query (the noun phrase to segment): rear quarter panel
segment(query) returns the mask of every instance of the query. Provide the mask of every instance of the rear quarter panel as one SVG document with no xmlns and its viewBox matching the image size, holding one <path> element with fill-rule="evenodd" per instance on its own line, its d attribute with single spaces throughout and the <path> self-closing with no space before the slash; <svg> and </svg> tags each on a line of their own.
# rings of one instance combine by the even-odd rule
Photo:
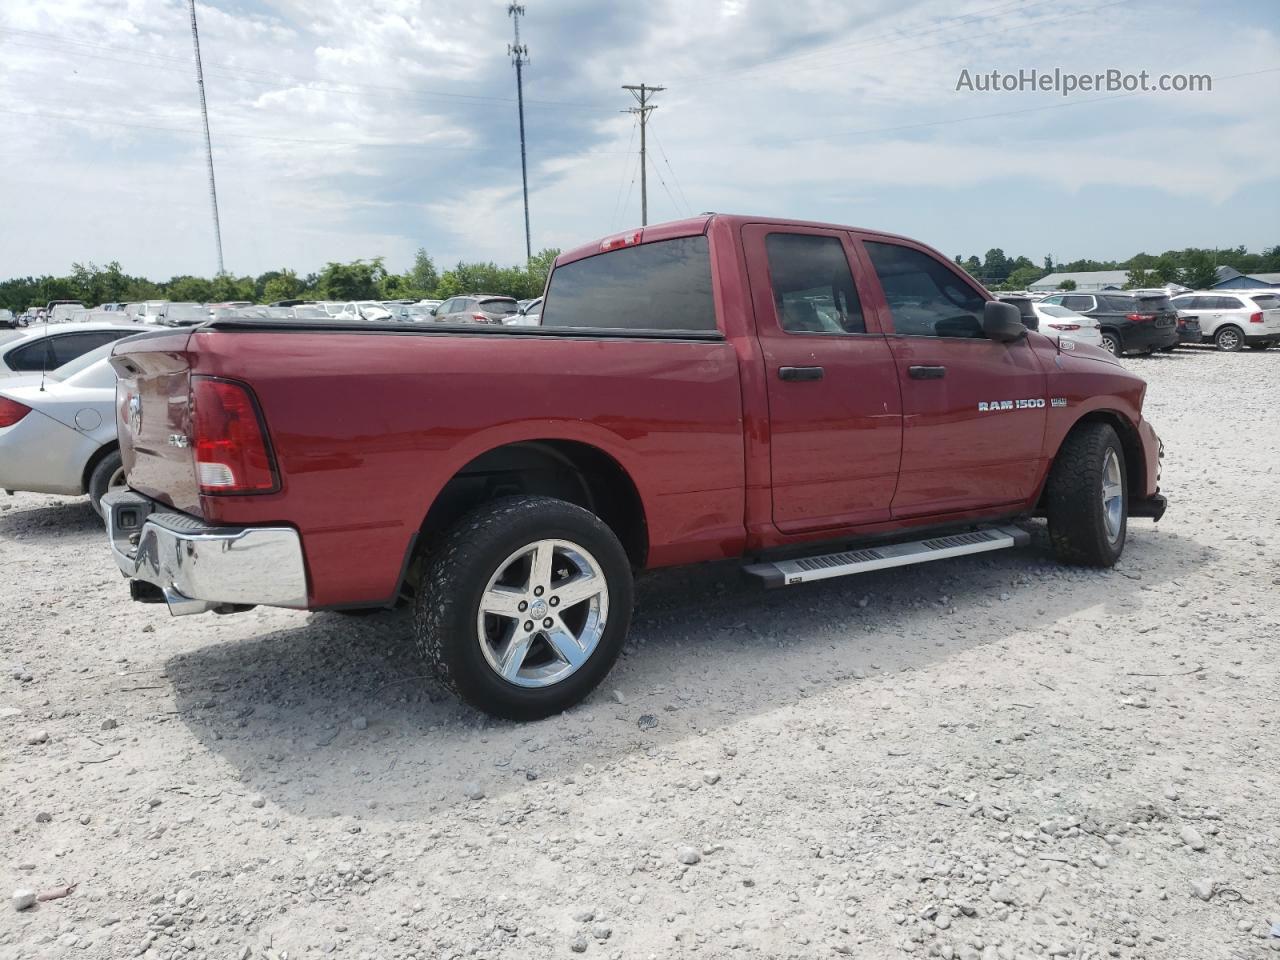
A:
<svg viewBox="0 0 1280 960">
<path fill-rule="evenodd" d="M 437 494 L 453 475 L 478 455 L 506 443 L 543 439 L 573 440 L 592 445 L 613 457 L 632 478 L 646 510 L 651 567 L 714 558 L 740 552 L 743 538 L 743 447 L 737 358 L 730 343 L 683 340 L 621 340 L 505 334 L 198 331 L 192 337 L 193 372 L 248 382 L 257 394 L 283 479 L 280 493 L 259 497 L 201 497 L 202 514 L 215 523 L 289 523 L 302 532 L 314 607 L 384 601 L 394 593 L 408 546 Z"/>
</svg>

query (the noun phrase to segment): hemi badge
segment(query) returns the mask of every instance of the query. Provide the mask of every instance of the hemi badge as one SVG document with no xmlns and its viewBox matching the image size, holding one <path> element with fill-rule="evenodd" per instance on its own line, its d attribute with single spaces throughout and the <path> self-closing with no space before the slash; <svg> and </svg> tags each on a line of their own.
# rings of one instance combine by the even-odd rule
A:
<svg viewBox="0 0 1280 960">
<path fill-rule="evenodd" d="M 169 445 L 180 448 L 188 448 L 190 441 L 187 436 L 179 434 L 171 434 L 168 438 Z"/>
</svg>

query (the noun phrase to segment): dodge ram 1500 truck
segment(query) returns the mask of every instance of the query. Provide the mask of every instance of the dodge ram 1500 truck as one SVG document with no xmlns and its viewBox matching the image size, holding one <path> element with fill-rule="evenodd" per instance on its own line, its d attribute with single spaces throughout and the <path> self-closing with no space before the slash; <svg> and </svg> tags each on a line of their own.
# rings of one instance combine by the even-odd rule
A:
<svg viewBox="0 0 1280 960">
<path fill-rule="evenodd" d="M 1160 441 L 1141 413 L 1146 384 L 1103 350 L 1027 331 L 1015 306 L 998 302 L 938 252 L 903 237 L 835 225 L 707 214 L 615 236 L 560 255 L 548 279 L 538 327 L 223 319 L 117 349 L 119 436 L 129 487 L 105 498 L 110 546 L 136 600 L 167 603 L 173 614 L 240 611 L 256 604 L 349 611 L 412 602 L 417 640 L 441 678 L 472 705 L 502 717 L 528 720 L 563 710 L 588 694 L 610 670 L 629 628 L 634 573 L 656 567 L 737 558 L 766 585 L 777 586 L 1013 546 L 1029 539 L 1017 520 L 1044 515 L 1056 556 L 1068 563 L 1108 566 L 1121 557 L 1129 516 L 1159 518 L 1166 504 L 1158 489 Z"/>
</svg>

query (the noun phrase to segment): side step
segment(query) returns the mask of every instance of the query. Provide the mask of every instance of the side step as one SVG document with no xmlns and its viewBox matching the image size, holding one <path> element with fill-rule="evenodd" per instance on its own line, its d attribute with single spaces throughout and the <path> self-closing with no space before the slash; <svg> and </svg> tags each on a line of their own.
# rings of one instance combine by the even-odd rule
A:
<svg viewBox="0 0 1280 960">
<path fill-rule="evenodd" d="M 760 578 L 766 587 L 772 588 L 955 557 L 1030 544 L 1031 537 L 1027 531 L 1015 526 L 1000 526 L 918 541 L 866 548 L 844 552 L 748 565 L 743 569 L 747 574 Z"/>
</svg>

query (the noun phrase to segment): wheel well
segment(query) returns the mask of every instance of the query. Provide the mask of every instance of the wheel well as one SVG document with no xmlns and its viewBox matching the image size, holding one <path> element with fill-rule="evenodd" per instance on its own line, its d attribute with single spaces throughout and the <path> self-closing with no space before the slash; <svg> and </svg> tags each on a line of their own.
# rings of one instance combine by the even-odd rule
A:
<svg viewBox="0 0 1280 960">
<path fill-rule="evenodd" d="M 1073 433 L 1084 425 L 1094 423 L 1105 423 L 1113 427 L 1119 437 L 1124 455 L 1129 490 L 1132 497 L 1134 491 L 1146 491 L 1146 463 L 1141 439 L 1137 430 L 1125 417 L 1114 411 L 1094 411 L 1080 418 L 1072 427 L 1068 434 Z"/>
<path fill-rule="evenodd" d="M 468 462 L 444 487 L 424 518 L 418 542 L 426 544 L 478 505 L 505 495 L 534 494 L 557 497 L 595 513 L 618 537 L 635 568 L 643 568 L 647 553 L 647 527 L 641 499 L 629 475 L 612 457 L 597 448 L 575 441 L 541 440 L 506 445 L 489 451 Z"/>
<path fill-rule="evenodd" d="M 89 480 L 99 463 L 109 454 L 118 450 L 118 441 L 109 441 L 94 452 L 87 462 L 82 474 L 82 488 L 87 492 L 89 488 Z"/>
</svg>

